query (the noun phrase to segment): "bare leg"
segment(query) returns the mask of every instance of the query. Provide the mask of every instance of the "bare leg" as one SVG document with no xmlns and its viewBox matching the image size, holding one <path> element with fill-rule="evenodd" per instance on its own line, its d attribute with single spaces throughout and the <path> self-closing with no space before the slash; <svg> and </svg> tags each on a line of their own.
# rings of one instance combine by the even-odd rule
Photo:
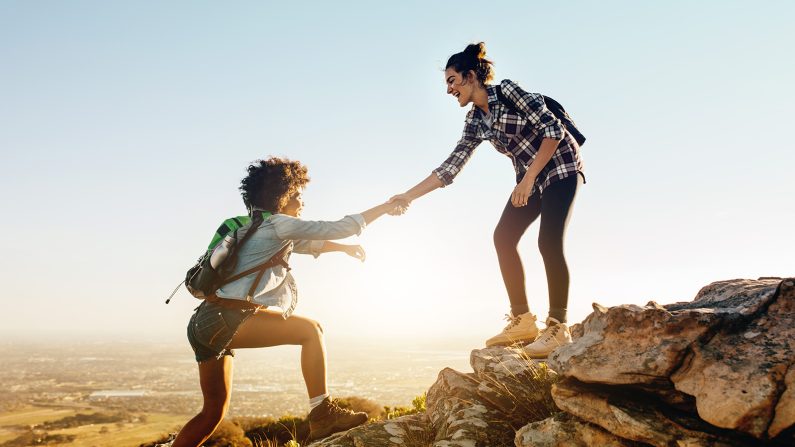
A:
<svg viewBox="0 0 795 447">
<path fill-rule="evenodd" d="M 284 320 L 280 312 L 265 310 L 258 312 L 243 323 L 232 340 L 229 347 L 233 349 L 240 348 L 252 348 L 285 345 L 302 345 L 301 362 L 302 371 L 309 398 L 325 394 L 327 390 L 326 379 L 326 357 L 322 329 L 316 321 L 303 317 L 293 315 Z"/>
<path fill-rule="evenodd" d="M 204 401 L 201 412 L 194 417 L 185 425 L 177 436 L 172 447 L 195 447 L 199 446 L 208 439 L 222 420 L 228 408 L 231 395 L 232 367 L 232 357 L 225 356 L 218 360 L 208 360 L 198 364 L 199 370 L 200 383 Z"/>
</svg>

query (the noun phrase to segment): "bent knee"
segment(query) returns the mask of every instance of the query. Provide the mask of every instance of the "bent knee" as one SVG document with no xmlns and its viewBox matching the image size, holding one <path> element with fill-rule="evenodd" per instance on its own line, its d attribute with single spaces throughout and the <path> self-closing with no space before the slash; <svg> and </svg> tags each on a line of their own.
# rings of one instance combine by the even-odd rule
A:
<svg viewBox="0 0 795 447">
<path fill-rule="evenodd" d="M 506 228 L 502 227 L 498 225 L 494 230 L 493 239 L 494 244 L 497 250 L 505 249 L 516 248 L 521 238 L 521 234 L 518 235 L 514 232 L 510 231 Z"/>
<path fill-rule="evenodd" d="M 314 320 L 310 320 L 311 322 L 311 330 L 313 334 L 319 338 L 323 338 L 323 329 L 320 323 Z"/>
<path fill-rule="evenodd" d="M 552 241 L 541 238 L 539 238 L 538 243 L 538 247 L 539 251 L 543 258 L 550 258 L 548 259 L 561 258 L 561 260 L 564 256 L 563 244 L 562 240 L 554 240 Z"/>
<path fill-rule="evenodd" d="M 317 339 L 323 337 L 323 331 L 322 327 L 319 322 L 309 318 L 301 317 L 297 317 L 299 321 L 299 325 L 300 331 L 304 339 Z"/>
</svg>

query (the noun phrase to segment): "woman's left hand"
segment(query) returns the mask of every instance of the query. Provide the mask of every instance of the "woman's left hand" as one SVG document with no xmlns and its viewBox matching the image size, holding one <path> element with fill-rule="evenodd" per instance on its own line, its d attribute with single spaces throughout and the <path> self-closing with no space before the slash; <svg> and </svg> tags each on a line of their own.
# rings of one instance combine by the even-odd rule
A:
<svg viewBox="0 0 795 447">
<path fill-rule="evenodd" d="M 358 245 L 345 245 L 344 248 L 344 252 L 350 256 L 360 260 L 364 263 L 366 256 L 366 254 L 362 246 Z"/>
<path fill-rule="evenodd" d="M 514 207 L 523 207 L 527 204 L 535 182 L 535 177 L 526 174 L 521 181 L 515 188 L 511 196 L 511 202 Z"/>
</svg>

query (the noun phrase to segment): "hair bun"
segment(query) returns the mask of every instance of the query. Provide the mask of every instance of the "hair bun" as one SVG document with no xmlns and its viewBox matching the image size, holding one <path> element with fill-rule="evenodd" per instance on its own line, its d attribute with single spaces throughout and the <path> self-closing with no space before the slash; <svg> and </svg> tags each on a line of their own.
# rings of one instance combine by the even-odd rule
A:
<svg viewBox="0 0 795 447">
<path fill-rule="evenodd" d="M 484 42 L 478 42 L 480 43 L 475 43 L 467 45 L 463 52 L 467 56 L 472 57 L 480 60 L 485 58 L 486 54 L 486 48 Z"/>
<path fill-rule="evenodd" d="M 449 59 L 444 69 L 454 68 L 456 72 L 460 73 L 465 76 L 470 72 L 474 72 L 478 80 L 483 84 L 487 83 L 493 79 L 492 61 L 486 59 L 486 55 L 485 42 L 468 44 L 462 52 L 452 55 Z"/>
</svg>

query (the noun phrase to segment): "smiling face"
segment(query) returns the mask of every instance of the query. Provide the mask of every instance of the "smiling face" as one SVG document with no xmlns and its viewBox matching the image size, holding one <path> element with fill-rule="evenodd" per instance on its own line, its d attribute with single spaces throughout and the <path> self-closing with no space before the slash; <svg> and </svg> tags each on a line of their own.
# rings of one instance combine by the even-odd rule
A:
<svg viewBox="0 0 795 447">
<path fill-rule="evenodd" d="M 473 72 L 469 71 L 467 76 L 464 76 L 452 67 L 445 69 L 445 81 L 447 88 L 447 93 L 455 97 L 461 107 L 463 107 L 472 102 L 473 93 L 478 84 L 477 83 Z"/>
<path fill-rule="evenodd" d="M 299 217 L 303 209 L 304 204 L 303 199 L 303 188 L 299 188 L 291 197 L 283 208 L 281 212 L 283 214 L 295 217 Z"/>
</svg>

